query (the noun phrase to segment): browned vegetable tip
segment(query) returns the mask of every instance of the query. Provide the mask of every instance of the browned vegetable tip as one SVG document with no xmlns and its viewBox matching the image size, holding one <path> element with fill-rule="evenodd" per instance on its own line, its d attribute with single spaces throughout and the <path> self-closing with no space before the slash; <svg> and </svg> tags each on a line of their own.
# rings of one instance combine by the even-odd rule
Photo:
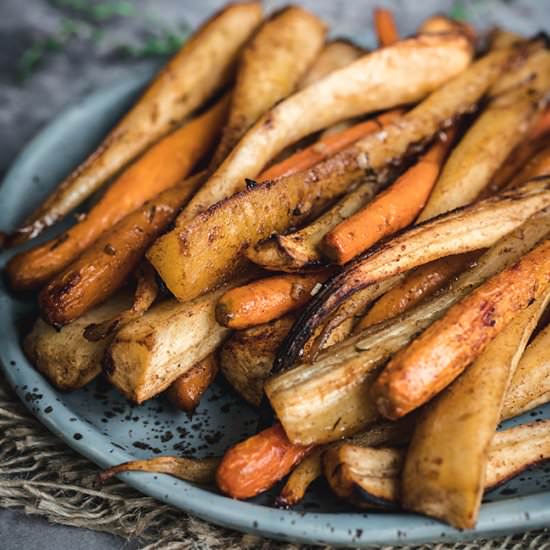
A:
<svg viewBox="0 0 550 550">
<path fill-rule="evenodd" d="M 293 92 L 323 46 L 326 29 L 325 24 L 313 14 L 298 6 L 289 6 L 277 12 L 264 22 L 254 36 L 245 47 L 240 56 L 228 123 L 224 129 L 222 138 L 212 159 L 210 166 L 213 171 L 217 168 L 249 128 L 270 108 Z"/>
<path fill-rule="evenodd" d="M 59 330 L 57 330 L 40 318 L 36 320 L 30 333 L 25 336 L 23 343 L 23 348 L 26 355 L 35 368 L 47 377 L 49 381 L 61 390 L 68 391 L 77 389 L 85 385 L 101 373 L 101 361 L 106 349 L 111 341 L 110 337 L 93 343 L 85 339 L 83 334 L 85 327 L 91 323 L 100 323 L 116 315 L 130 306 L 132 301 L 126 292 L 112 297 L 103 304 L 94 308 L 77 320 Z"/>
<path fill-rule="evenodd" d="M 128 462 L 109 468 L 98 474 L 97 479 L 98 483 L 103 483 L 113 477 L 122 473 L 139 471 L 143 472 L 162 473 L 168 474 L 183 480 L 201 484 L 206 484 L 214 482 L 217 468 L 220 462 L 220 458 L 204 458 L 198 459 L 182 457 L 165 456 L 142 460 L 137 460 Z"/>
<path fill-rule="evenodd" d="M 259 406 L 263 396 L 263 386 L 271 371 L 274 357 L 277 349 L 295 320 L 291 314 L 273 321 L 247 329 L 233 332 L 220 349 L 219 357 L 221 370 L 227 380 L 244 399 L 255 406 Z"/>
<path fill-rule="evenodd" d="M 445 316 L 432 325 L 407 348 L 396 355 L 385 368 L 373 387 L 373 396 L 381 413 L 388 418 L 396 419 L 425 403 L 449 384 L 467 367 L 508 324 L 514 317 L 544 293 L 550 281 L 550 240 L 546 240 L 520 259 L 517 263 L 494 276 L 447 312 Z"/>
<path fill-rule="evenodd" d="M 339 306 L 357 292 L 371 285 L 442 257 L 468 252 L 489 247 L 501 237 L 519 225 L 534 213 L 550 205 L 550 177 L 529 183 L 519 189 L 507 192 L 468 207 L 456 210 L 413 227 L 396 237 L 368 251 L 349 264 L 345 269 L 326 282 L 321 290 L 308 304 L 299 317 L 282 346 L 275 363 L 277 370 L 285 369 L 295 364 L 314 331 Z"/>
<path fill-rule="evenodd" d="M 234 65 L 241 48 L 256 28 L 262 18 L 262 7 L 260 2 L 252 1 L 244 3 L 229 5 L 201 26 L 160 72 L 134 106 L 108 135 L 92 155 L 66 178 L 53 193 L 24 223 L 17 231 L 16 241 L 21 242 L 34 237 L 66 215 L 104 184 L 121 169 L 154 142 L 170 131 L 229 81 L 234 73 Z"/>
<path fill-rule="evenodd" d="M 141 317 L 151 306 L 157 297 L 159 290 L 156 279 L 155 273 L 150 264 L 143 262 L 137 269 L 135 274 L 137 281 L 133 302 L 130 308 L 121 312 L 117 315 L 100 323 L 92 323 L 86 326 L 84 333 L 84 337 L 90 341 L 97 341 L 103 339 L 112 334 L 123 326 Z"/>
<path fill-rule="evenodd" d="M 304 496 L 312 482 L 322 475 L 321 460 L 321 456 L 325 449 L 323 447 L 319 447 L 299 463 L 291 473 L 281 491 L 275 502 L 275 506 L 285 508 L 289 508 L 294 506 L 303 500 Z"/>
<path fill-rule="evenodd" d="M 141 261 L 147 249 L 158 235 L 162 233 L 174 219 L 182 205 L 186 202 L 202 181 L 200 177 L 194 176 L 165 191 L 136 211 L 125 217 L 99 239 L 65 270 L 57 276 L 40 292 L 39 301 L 42 314 L 47 321 L 54 326 L 61 327 L 76 319 L 98 304 L 104 301 L 125 283 L 129 275 Z"/>
<path fill-rule="evenodd" d="M 173 382 L 167 391 L 167 397 L 174 406 L 189 413 L 193 412 L 200 402 L 203 395 L 215 378 L 219 370 L 218 360 L 214 354 L 210 354 Z"/>
<path fill-rule="evenodd" d="M 399 482 L 406 451 L 405 449 L 364 447 L 348 443 L 330 449 L 324 454 L 323 471 L 331 488 L 339 497 L 349 499 L 353 504 L 366 508 L 394 508 L 399 506 L 400 490 Z M 519 474 L 526 469 L 550 459 L 549 420 L 517 426 L 497 432 L 491 442 L 483 487 L 485 492 L 492 490 Z"/>
<path fill-rule="evenodd" d="M 502 405 L 511 378 L 518 364 L 530 337 L 547 305 L 550 294 L 548 288 L 545 294 L 513 319 L 454 383 L 434 399 L 417 424 L 407 453 L 401 479 L 402 504 L 405 508 L 441 519 L 458 528 L 472 528 L 477 521 L 483 490 L 483 483 L 488 461 L 488 451 L 500 418 Z"/>
</svg>

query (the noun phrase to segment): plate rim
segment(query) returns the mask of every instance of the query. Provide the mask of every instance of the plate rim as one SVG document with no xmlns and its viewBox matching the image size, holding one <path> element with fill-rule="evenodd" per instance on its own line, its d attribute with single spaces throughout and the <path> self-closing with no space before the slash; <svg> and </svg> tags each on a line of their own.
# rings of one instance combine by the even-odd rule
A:
<svg viewBox="0 0 550 550">
<path fill-rule="evenodd" d="M 138 491 L 207 521 L 236 530 L 281 540 L 305 543 L 363 547 L 375 544 L 405 544 L 435 542 L 455 542 L 522 532 L 550 525 L 550 491 L 488 503 L 482 506 L 477 528 L 470 530 L 457 530 L 438 521 L 409 513 L 332 513 L 300 512 L 276 509 L 253 503 L 234 500 L 169 476 L 146 473 L 126 473 L 118 477 Z M 106 437 L 60 401 L 51 413 L 46 414 L 25 400 L 20 380 L 32 380 L 48 400 L 55 402 L 58 392 L 26 359 L 21 348 L 15 321 L 18 300 L 8 292 L 2 281 L 0 292 L 0 365 L 9 383 L 25 405 L 42 424 L 77 452 L 101 467 L 111 466 L 135 458 L 129 453 L 113 446 Z M 46 149 L 52 136 L 65 132 L 72 118 L 81 114 L 83 110 L 101 114 L 110 102 L 119 101 L 142 88 L 150 79 L 152 71 L 143 72 L 99 89 L 79 99 L 55 117 L 22 149 L 0 185 L 0 203 L 10 204 L 10 193 L 14 196 L 26 190 L 17 188 L 29 162 Z M 13 252 L 0 253 L 0 267 Z M 84 438 L 78 441 L 71 436 L 76 432 L 84 434 Z M 77 417 L 77 422 L 69 422 L 69 417 Z"/>
</svg>

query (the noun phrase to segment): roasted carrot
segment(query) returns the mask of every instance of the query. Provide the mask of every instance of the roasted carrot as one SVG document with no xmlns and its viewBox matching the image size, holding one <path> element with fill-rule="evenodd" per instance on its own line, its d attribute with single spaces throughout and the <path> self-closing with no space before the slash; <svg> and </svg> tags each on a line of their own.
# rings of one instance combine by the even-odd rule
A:
<svg viewBox="0 0 550 550">
<path fill-rule="evenodd" d="M 219 370 L 218 360 L 214 354 L 210 354 L 205 358 L 173 382 L 167 391 L 168 398 L 174 406 L 188 412 L 192 412 L 198 405 L 203 394 L 208 388 L 215 378 Z"/>
<path fill-rule="evenodd" d="M 227 327 L 235 329 L 243 329 L 271 321 L 299 308 L 308 301 L 315 286 L 325 281 L 331 273 L 327 270 L 306 274 L 285 274 L 268 277 L 228 291 L 221 297 L 216 307 L 216 318 L 219 323 Z"/>
<path fill-rule="evenodd" d="M 374 23 L 379 45 L 381 47 L 389 46 L 400 39 L 399 35 L 393 14 L 390 10 L 383 8 L 375 8 L 374 13 Z"/>
<path fill-rule="evenodd" d="M 360 211 L 338 225 L 325 235 L 322 245 L 324 252 L 339 264 L 344 264 L 383 238 L 396 232 L 412 223 L 424 206 L 434 185 L 453 140 L 454 131 L 447 131 L 419 160 L 388 189 L 382 193 Z"/>
<path fill-rule="evenodd" d="M 170 132 L 233 78 L 235 63 L 243 45 L 255 30 L 262 19 L 262 7 L 259 1 L 230 5 L 216 14 L 197 30 L 159 73 L 133 107 L 118 123 L 105 138 L 96 150 L 60 184 L 41 206 L 18 229 L 12 240 L 19 242 L 31 239 L 64 217 L 155 142 Z"/>
<path fill-rule="evenodd" d="M 229 449 L 225 454 L 218 468 L 216 475 L 217 485 L 222 492 L 234 498 L 243 499 L 250 498 L 266 490 L 290 472 L 294 465 L 304 458 L 314 447 L 294 445 L 288 439 L 280 424 L 275 425 L 251 437 Z"/>
<path fill-rule="evenodd" d="M 46 282 L 62 270 L 101 235 L 126 215 L 138 208 L 159 193 L 176 184 L 189 174 L 194 165 L 215 145 L 227 117 L 229 98 L 227 95 L 206 112 L 167 136 L 149 150 L 123 173 L 109 188 L 103 197 L 90 211 L 84 219 L 71 228 L 64 234 L 12 258 L 7 267 L 7 271 L 12 287 L 17 290 L 37 288 Z"/>
<path fill-rule="evenodd" d="M 392 110 L 376 118 L 355 125 L 340 132 L 326 136 L 318 141 L 314 144 L 292 155 L 286 159 L 272 166 L 260 174 L 257 181 L 265 181 L 288 176 L 308 169 L 338 152 L 367 135 L 381 129 L 383 125 L 395 121 L 400 115 L 402 111 L 398 110 Z"/>
<path fill-rule="evenodd" d="M 379 411 L 387 418 L 396 419 L 424 404 L 453 381 L 486 347 L 507 325 L 514 317 L 542 294 L 550 283 L 550 240 L 547 239 L 523 257 L 515 264 L 492 277 L 460 302 L 451 307 L 443 317 L 434 323 L 405 349 L 397 354 L 385 368 L 373 386 L 373 394 Z"/>
<path fill-rule="evenodd" d="M 101 303 L 125 283 L 129 274 L 137 267 L 151 243 L 173 220 L 181 207 L 189 198 L 202 180 L 201 173 L 165 191 L 155 198 L 124 218 L 100 238 L 64 271 L 54 278 L 40 293 L 39 300 L 43 316 L 53 326 L 62 326 L 81 316 L 95 305 Z"/>
<path fill-rule="evenodd" d="M 356 325 L 354 331 L 359 332 L 370 326 L 394 317 L 411 308 L 444 286 L 451 278 L 467 268 L 467 267 L 479 253 L 468 253 L 442 258 L 429 263 L 414 270 L 397 286 L 391 289 L 378 300 L 363 319 Z"/>
</svg>

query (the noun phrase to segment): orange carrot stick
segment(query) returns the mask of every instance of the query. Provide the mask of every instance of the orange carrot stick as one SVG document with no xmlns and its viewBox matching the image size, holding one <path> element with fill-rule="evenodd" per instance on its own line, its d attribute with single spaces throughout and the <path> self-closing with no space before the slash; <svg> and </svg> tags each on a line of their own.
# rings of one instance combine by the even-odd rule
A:
<svg viewBox="0 0 550 550">
<path fill-rule="evenodd" d="M 215 378 L 219 370 L 218 360 L 214 354 L 210 354 L 173 382 L 167 391 L 167 395 L 171 403 L 176 407 L 187 412 L 192 412 L 198 405 L 203 394 L 208 388 Z"/>
<path fill-rule="evenodd" d="M 383 8 L 375 8 L 374 13 L 374 23 L 380 48 L 381 47 L 389 46 L 396 42 L 400 39 L 396 24 L 394 19 L 393 14 L 390 10 Z"/>
<path fill-rule="evenodd" d="M 400 284 L 389 291 L 378 300 L 363 319 L 356 325 L 354 331 L 358 332 L 370 326 L 396 316 L 411 308 L 443 287 L 451 278 L 467 268 L 468 266 L 478 254 L 474 253 L 467 253 L 439 259 L 415 269 Z"/>
<path fill-rule="evenodd" d="M 216 476 L 217 485 L 222 492 L 234 498 L 243 499 L 250 498 L 268 489 L 290 472 L 294 465 L 303 459 L 314 447 L 295 445 L 290 442 L 280 424 L 276 424 L 236 445 L 226 452 L 218 468 Z"/>
<path fill-rule="evenodd" d="M 127 214 L 135 210 L 159 193 L 174 185 L 186 177 L 194 166 L 215 144 L 227 116 L 229 101 L 228 95 L 216 103 L 211 109 L 161 140 L 125 171 L 111 186 L 99 202 L 95 205 L 84 219 L 61 236 L 14 257 L 6 267 L 13 289 L 29 289 L 41 286 L 63 269 L 99 237 L 103 233 L 115 224 Z"/>
<path fill-rule="evenodd" d="M 300 307 L 309 301 L 313 288 L 327 279 L 330 273 L 326 270 L 307 274 L 287 274 L 268 277 L 230 290 L 221 297 L 216 307 L 216 320 L 224 326 L 235 329 L 242 329 L 268 322 Z"/>
<path fill-rule="evenodd" d="M 423 156 L 388 189 L 361 210 L 338 225 L 325 235 L 323 242 L 323 249 L 326 254 L 340 264 L 344 264 L 383 238 L 394 233 L 412 223 L 424 206 L 436 181 L 452 141 L 454 132 L 448 131 L 443 139 L 438 140 Z"/>
<path fill-rule="evenodd" d="M 393 110 L 379 116 L 379 117 L 357 124 L 338 133 L 328 135 L 318 141 L 314 144 L 292 155 L 286 159 L 272 166 L 260 174 L 257 181 L 264 181 L 287 176 L 306 170 L 345 148 L 354 142 L 378 130 L 385 124 L 391 123 L 399 117 L 402 111 L 398 110 Z"/>
</svg>

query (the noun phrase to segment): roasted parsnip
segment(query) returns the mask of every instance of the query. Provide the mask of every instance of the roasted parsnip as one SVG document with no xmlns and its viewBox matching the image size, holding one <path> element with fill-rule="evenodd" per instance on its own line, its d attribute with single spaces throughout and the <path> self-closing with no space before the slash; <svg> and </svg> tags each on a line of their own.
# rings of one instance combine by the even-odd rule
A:
<svg viewBox="0 0 550 550">
<path fill-rule="evenodd" d="M 125 309 L 132 303 L 129 295 L 124 294 L 115 296 L 105 303 L 93 309 L 76 321 L 58 331 L 41 319 L 36 320 L 31 331 L 25 338 L 23 342 L 23 348 L 31 363 L 41 372 L 57 387 L 62 390 L 71 390 L 80 388 L 97 376 L 101 371 L 101 359 L 112 338 L 92 342 L 88 341 L 83 334 L 85 327 L 91 323 L 99 323 L 116 315 Z"/>
<path fill-rule="evenodd" d="M 229 81 L 233 74 L 235 61 L 241 48 L 259 24 L 262 16 L 261 2 L 252 1 L 246 3 L 230 5 L 206 22 L 170 61 L 158 75 L 135 105 L 108 135 L 94 153 L 67 178 L 54 192 L 23 224 L 16 232 L 15 240 L 20 241 L 35 237 L 45 228 L 55 223 L 80 204 L 129 162 L 162 136 L 171 130 Z"/>
<path fill-rule="evenodd" d="M 274 14 L 264 22 L 250 42 L 245 47 L 240 57 L 235 86 L 233 91 L 229 119 L 211 163 L 213 169 L 217 168 L 249 128 L 271 107 L 294 91 L 297 85 L 322 48 L 326 29 L 324 23 L 313 14 L 297 6 L 290 6 Z"/>
<path fill-rule="evenodd" d="M 496 95 L 451 153 L 424 209 L 417 221 L 422 221 L 472 202 L 488 184 L 492 177 L 511 151 L 526 135 L 536 120 L 541 107 L 541 101 L 545 99 L 550 89 L 550 52 L 546 50 L 539 50 L 529 56 L 526 61 L 512 72 L 508 72 L 497 81 L 494 87 L 502 86 L 504 90 Z M 492 88 L 491 93 L 498 93 Z"/>
<path fill-rule="evenodd" d="M 216 302 L 225 289 L 221 289 L 189 302 L 182 304 L 174 300 L 168 300 L 153 307 L 144 316 L 123 328 L 118 332 L 106 353 L 104 367 L 107 376 L 113 385 L 131 401 L 140 403 L 153 397 L 169 387 L 172 383 L 215 350 L 228 335 L 230 330 L 216 323 L 214 311 Z"/>
</svg>

